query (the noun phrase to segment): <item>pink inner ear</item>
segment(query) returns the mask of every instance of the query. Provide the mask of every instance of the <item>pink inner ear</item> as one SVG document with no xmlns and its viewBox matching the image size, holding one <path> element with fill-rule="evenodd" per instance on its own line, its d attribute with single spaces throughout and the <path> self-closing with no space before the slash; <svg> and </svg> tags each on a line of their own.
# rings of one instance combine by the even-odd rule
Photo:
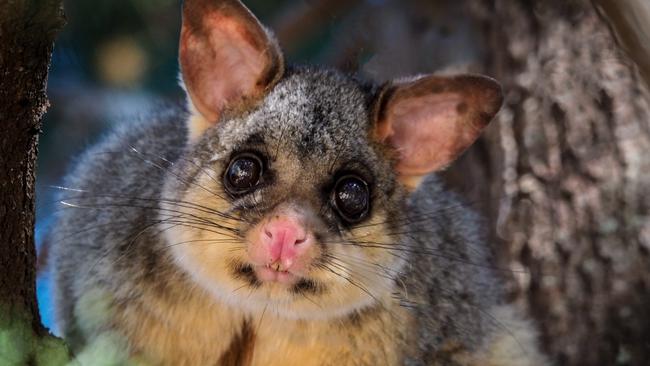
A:
<svg viewBox="0 0 650 366">
<path fill-rule="evenodd" d="M 456 158 L 456 156 L 472 143 L 480 133 L 480 129 L 475 128 L 467 118 L 468 109 L 461 95 L 456 93 L 442 93 L 402 99 L 393 104 L 386 116 L 389 128 L 388 136 L 390 143 L 400 152 L 400 159 L 396 168 L 403 175 L 420 175 L 443 168 Z"/>
<path fill-rule="evenodd" d="M 257 80 L 264 70 L 266 56 L 261 50 L 254 48 L 262 46 L 252 44 L 252 37 L 240 23 L 219 14 L 215 14 L 206 19 L 205 28 L 213 30 L 210 35 L 210 42 L 214 51 L 214 60 L 205 60 L 212 69 L 212 80 L 211 85 L 214 90 L 212 97 L 212 103 L 218 103 L 222 101 L 231 101 L 231 99 L 253 91 Z M 229 82 L 218 82 L 225 79 Z"/>
<path fill-rule="evenodd" d="M 240 20 L 217 13 L 204 16 L 202 27 L 203 31 L 195 33 L 185 29 L 181 45 L 181 61 L 183 68 L 183 74 L 188 91 L 196 107 L 207 119 L 215 121 L 226 105 L 254 95 L 258 92 L 256 84 L 269 62 L 270 56 L 265 48 L 264 40 L 256 39 L 256 35 L 252 34 Z"/>
</svg>

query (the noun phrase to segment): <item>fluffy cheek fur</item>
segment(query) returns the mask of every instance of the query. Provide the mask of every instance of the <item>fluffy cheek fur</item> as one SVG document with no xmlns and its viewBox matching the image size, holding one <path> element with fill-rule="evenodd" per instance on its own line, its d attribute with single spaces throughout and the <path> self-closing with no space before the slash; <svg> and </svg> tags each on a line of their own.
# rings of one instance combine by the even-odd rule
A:
<svg viewBox="0 0 650 366">
<path fill-rule="evenodd" d="M 188 204 L 176 205 L 170 205 L 169 209 L 177 218 L 168 223 L 163 221 L 168 218 L 167 210 L 163 210 L 163 215 L 160 219 L 163 223 L 161 229 L 166 239 L 166 246 L 179 267 L 190 274 L 191 278 L 203 288 L 226 303 L 239 306 L 237 288 L 241 289 L 242 281 L 234 277 L 232 273 L 231 264 L 245 252 L 245 244 L 235 232 L 241 225 L 238 219 L 229 218 L 230 203 L 218 196 L 225 197 L 226 193 L 219 187 L 215 185 L 215 178 L 205 173 L 197 176 L 192 188 L 188 189 L 183 196 L 178 198 L 179 201 L 188 202 Z"/>
<path fill-rule="evenodd" d="M 267 312 L 282 317 L 296 319 L 325 319 L 347 315 L 354 311 L 390 298 L 395 277 L 403 264 L 398 253 L 393 252 L 390 248 L 391 243 L 383 223 L 388 215 L 380 209 L 376 210 L 371 219 L 340 237 L 331 237 L 318 244 L 323 246 L 320 255 L 307 270 L 306 277 L 317 285 L 309 291 L 295 291 L 280 284 L 268 283 L 251 283 L 250 278 L 234 275 L 235 266 L 249 263 L 245 233 L 251 225 L 236 218 L 224 218 L 220 213 L 232 215 L 230 202 L 222 198 L 225 194 L 220 187 L 215 187 L 213 175 L 203 174 L 196 177 L 196 184 L 178 200 L 199 204 L 204 208 L 189 205 L 168 207 L 176 211 L 183 211 L 172 222 L 164 223 L 162 229 L 167 240 L 167 246 L 179 267 L 191 275 L 193 280 L 217 299 L 229 305 L 253 313 Z M 161 220 L 169 217 L 165 215 Z"/>
</svg>

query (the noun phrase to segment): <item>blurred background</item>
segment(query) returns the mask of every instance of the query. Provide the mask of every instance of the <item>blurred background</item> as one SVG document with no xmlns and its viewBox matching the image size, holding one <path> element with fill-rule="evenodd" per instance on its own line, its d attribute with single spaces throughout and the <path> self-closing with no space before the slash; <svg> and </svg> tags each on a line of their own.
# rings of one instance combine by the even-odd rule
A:
<svg viewBox="0 0 650 366">
<path fill-rule="evenodd" d="M 441 175 L 449 187 L 459 193 L 485 217 L 488 237 L 507 280 L 509 300 L 532 315 L 540 329 L 543 346 L 559 365 L 650 365 L 650 173 L 650 97 L 635 63 L 629 57 L 643 47 L 619 47 L 617 40 L 638 39 L 634 24 L 623 33 L 611 24 L 630 15 L 641 30 L 647 28 L 650 6 L 646 1 L 569 0 L 277 0 L 243 0 L 258 17 L 275 32 L 290 63 L 326 64 L 382 82 L 396 77 L 431 72 L 479 72 L 495 77 L 504 85 L 505 106 L 477 144 Z M 180 22 L 180 0 L 65 0 L 68 22 L 55 45 L 48 86 L 51 105 L 43 124 L 37 174 L 37 237 L 40 265 L 38 295 L 44 324 L 55 330 L 47 265 L 47 230 L 57 206 L 57 186 L 77 155 L 117 124 L 136 123 L 162 104 L 182 103 L 184 96 L 178 85 L 177 47 Z M 638 65 L 648 65 L 650 60 L 635 58 Z"/>
</svg>

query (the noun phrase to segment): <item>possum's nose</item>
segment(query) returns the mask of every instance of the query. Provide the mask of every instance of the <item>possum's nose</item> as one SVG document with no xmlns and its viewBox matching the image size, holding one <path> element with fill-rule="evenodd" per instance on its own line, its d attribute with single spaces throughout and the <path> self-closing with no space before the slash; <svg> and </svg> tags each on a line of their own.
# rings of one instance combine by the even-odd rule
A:
<svg viewBox="0 0 650 366">
<path fill-rule="evenodd" d="M 301 273 L 310 262 L 310 250 L 313 246 L 315 241 L 313 233 L 306 228 L 304 215 L 289 209 L 277 213 L 270 218 L 257 225 L 250 239 L 251 244 L 248 249 L 251 260 L 256 265 L 275 272 L 289 272 L 295 274 Z M 268 271 L 261 269 L 262 279 L 274 280 L 276 276 L 272 275 L 267 276 Z"/>
<path fill-rule="evenodd" d="M 262 245 L 266 247 L 268 255 L 267 261 L 272 264 L 277 263 L 281 265 L 281 269 L 286 271 L 290 269 L 295 262 L 296 258 L 300 256 L 310 244 L 307 235 L 307 231 L 299 221 L 290 216 L 280 216 L 273 219 L 262 228 L 262 235 L 261 237 Z"/>
</svg>

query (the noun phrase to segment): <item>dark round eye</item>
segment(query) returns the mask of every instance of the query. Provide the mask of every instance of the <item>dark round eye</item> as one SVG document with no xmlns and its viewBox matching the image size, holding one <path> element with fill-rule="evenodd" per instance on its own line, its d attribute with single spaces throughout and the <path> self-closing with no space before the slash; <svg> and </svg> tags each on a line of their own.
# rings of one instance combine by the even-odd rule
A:
<svg viewBox="0 0 650 366">
<path fill-rule="evenodd" d="M 253 188 L 259 183 L 262 172 L 263 165 L 261 159 L 253 154 L 245 153 L 238 155 L 233 159 L 232 159 L 227 170 L 226 171 L 224 179 L 226 189 L 233 194 L 240 194 L 245 193 Z"/>
<path fill-rule="evenodd" d="M 338 180 L 335 186 L 333 194 L 334 206 L 342 217 L 349 222 L 357 222 L 364 218 L 368 211 L 370 198 L 368 186 L 363 180 L 355 176 L 344 176 Z"/>
</svg>

